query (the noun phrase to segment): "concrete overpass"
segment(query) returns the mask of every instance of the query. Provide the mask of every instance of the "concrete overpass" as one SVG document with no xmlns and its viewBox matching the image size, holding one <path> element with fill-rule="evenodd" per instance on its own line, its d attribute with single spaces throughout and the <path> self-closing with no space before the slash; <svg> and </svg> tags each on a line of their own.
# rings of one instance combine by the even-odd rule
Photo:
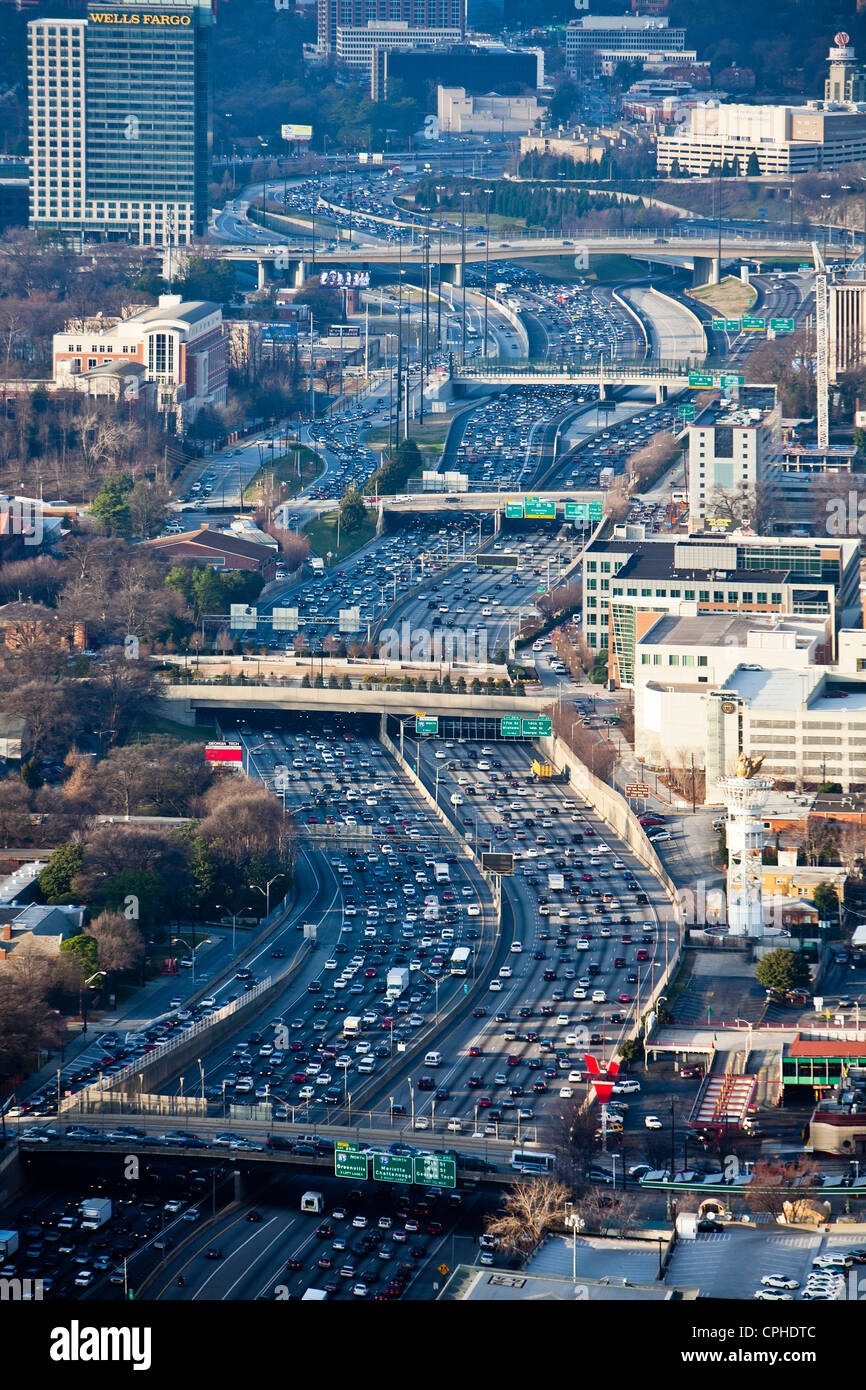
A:
<svg viewBox="0 0 866 1390">
<path fill-rule="evenodd" d="M 194 726 L 198 709 L 213 713 L 238 707 L 259 712 L 306 711 L 328 713 L 414 715 L 420 707 L 427 713 L 442 716 L 499 718 L 509 714 L 531 715 L 551 706 L 550 693 L 524 696 L 459 693 L 421 693 L 390 688 L 379 690 L 337 690 L 247 682 L 240 684 L 166 684 L 160 689 L 159 696 L 163 712 L 177 722 Z M 437 668 L 431 665 L 431 678 L 436 675 Z"/>
<path fill-rule="evenodd" d="M 676 229 L 620 231 L 614 235 L 597 229 L 585 231 L 575 238 L 510 235 L 507 241 L 490 240 L 489 253 L 493 260 L 514 260 L 555 256 L 625 254 L 659 263 L 691 264 L 695 285 L 717 282 L 721 261 L 746 257 L 760 259 L 781 255 L 798 256 L 811 264 L 811 237 L 795 232 L 755 230 L 723 231 L 720 245 L 717 233 L 709 228 L 703 234 L 691 228 L 677 235 Z M 226 260 L 257 263 L 260 288 L 275 274 L 288 274 L 298 286 L 316 270 L 345 267 L 361 268 L 424 265 L 426 256 L 422 239 L 409 245 L 348 243 L 334 250 L 320 251 L 287 243 L 261 244 L 238 247 L 213 247 L 212 254 Z M 429 258 L 443 267 L 443 277 L 458 285 L 462 282 L 462 266 L 486 261 L 487 247 L 467 238 L 465 251 L 460 240 L 444 242 L 440 251 L 436 235 L 431 231 Z M 297 228 L 291 228 L 291 236 L 297 237 Z"/>
<path fill-rule="evenodd" d="M 401 514 L 432 513 L 443 511 L 458 512 L 503 513 L 506 498 L 525 495 L 526 491 L 543 501 L 555 502 L 561 506 L 567 503 L 602 504 L 606 495 L 601 489 L 589 490 L 561 489 L 549 491 L 515 488 L 496 492 L 436 493 L 403 494 L 379 497 L 377 504 L 384 512 Z M 560 513 L 558 521 L 564 520 Z M 335 500 L 330 506 L 338 505 Z"/>
<path fill-rule="evenodd" d="M 689 388 L 689 372 L 704 370 L 705 355 L 701 353 L 693 358 L 677 361 L 608 358 L 601 357 L 591 362 L 558 359 L 553 361 L 531 359 L 510 361 L 493 359 L 468 361 L 461 365 L 452 363 L 451 379 L 456 387 L 482 384 L 513 385 L 551 385 L 598 384 L 601 399 L 605 399 L 614 386 L 647 386 L 655 389 L 657 403 L 666 400 L 669 391 L 677 392 Z M 715 371 L 725 371 L 724 365 L 717 365 Z"/>
</svg>

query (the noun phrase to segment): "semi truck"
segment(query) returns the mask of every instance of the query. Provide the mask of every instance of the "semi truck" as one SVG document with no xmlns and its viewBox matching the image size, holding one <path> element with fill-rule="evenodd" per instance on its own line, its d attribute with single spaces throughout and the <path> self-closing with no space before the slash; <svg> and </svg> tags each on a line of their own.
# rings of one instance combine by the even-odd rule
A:
<svg viewBox="0 0 866 1390">
<path fill-rule="evenodd" d="M 0 1230 L 0 1261 L 5 1261 L 11 1258 L 16 1252 L 18 1248 L 18 1232 L 14 1230 Z"/>
<path fill-rule="evenodd" d="M 82 1201 L 80 1205 L 81 1223 L 81 1230 L 97 1230 L 108 1221 L 112 1214 L 112 1204 L 109 1198 L 92 1198 Z"/>
<path fill-rule="evenodd" d="M 409 968 L 400 966 L 388 969 L 386 980 L 386 999 L 393 1000 L 399 998 L 408 986 L 409 978 Z"/>
</svg>

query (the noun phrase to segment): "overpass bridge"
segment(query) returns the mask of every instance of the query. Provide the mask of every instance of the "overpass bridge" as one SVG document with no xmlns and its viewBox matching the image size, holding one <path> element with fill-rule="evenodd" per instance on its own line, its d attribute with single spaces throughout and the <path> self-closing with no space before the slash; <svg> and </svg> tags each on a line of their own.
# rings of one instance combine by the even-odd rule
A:
<svg viewBox="0 0 866 1390">
<path fill-rule="evenodd" d="M 551 694 L 525 695 L 506 695 L 417 692 L 391 688 L 376 690 L 312 688 L 247 681 L 234 684 L 166 684 L 160 689 L 159 696 L 163 712 L 177 722 L 194 726 L 198 710 L 214 713 L 240 707 L 253 712 L 305 711 L 309 712 L 365 714 L 380 717 L 387 715 L 414 715 L 421 705 L 426 713 L 442 716 L 499 718 L 511 714 L 528 716 L 547 708 L 551 702 Z M 437 669 L 431 666 L 431 676 Z"/>
<path fill-rule="evenodd" d="M 601 400 L 609 396 L 611 388 L 623 386 L 646 386 L 655 388 L 657 403 L 666 400 L 669 391 L 677 392 L 689 388 L 690 376 L 698 367 L 712 373 L 712 364 L 706 364 L 705 353 L 681 360 L 609 358 L 602 356 L 591 362 L 570 358 L 548 361 L 543 359 L 501 360 L 471 360 L 462 364 L 452 363 L 451 380 L 457 386 L 495 384 L 504 386 L 517 385 L 561 385 L 594 384 L 598 386 Z"/>
<path fill-rule="evenodd" d="M 380 496 L 375 504 L 387 513 L 404 514 L 451 512 L 503 513 L 507 499 L 525 494 L 525 489 L 518 488 L 491 492 L 442 493 L 442 492 L 402 494 L 392 496 Z M 583 490 L 561 488 L 554 490 L 531 490 L 531 495 L 543 502 L 552 502 L 561 506 L 573 503 L 598 506 L 602 504 L 606 495 L 601 489 Z M 564 520 L 560 513 L 558 521 Z"/>
<path fill-rule="evenodd" d="M 662 228 L 621 230 L 613 234 L 599 229 L 587 229 L 576 238 L 509 235 L 508 241 L 490 241 L 489 256 L 495 260 L 516 260 L 556 256 L 582 257 L 586 255 L 625 254 L 657 263 L 691 264 L 695 285 L 715 282 L 719 279 L 721 261 L 746 257 L 760 259 L 778 256 L 797 256 L 812 265 L 812 236 L 795 231 L 757 229 L 723 230 L 720 241 L 716 230 Z M 298 286 L 318 269 L 424 266 L 428 257 L 443 269 L 443 277 L 460 286 L 463 265 L 484 262 L 488 254 L 487 242 L 452 240 L 440 245 L 432 232 L 428 249 L 422 236 L 408 244 L 346 243 L 334 250 L 320 250 L 287 242 L 264 243 L 237 247 L 212 247 L 212 255 L 229 261 L 256 262 L 260 289 L 276 274 L 288 274 Z M 287 234 L 296 240 L 298 230 L 286 222 Z"/>
</svg>

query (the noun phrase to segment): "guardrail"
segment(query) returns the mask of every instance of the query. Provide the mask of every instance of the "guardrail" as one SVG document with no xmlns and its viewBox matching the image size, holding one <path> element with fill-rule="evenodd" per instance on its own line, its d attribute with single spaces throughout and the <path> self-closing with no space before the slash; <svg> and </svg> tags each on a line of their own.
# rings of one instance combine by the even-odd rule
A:
<svg viewBox="0 0 866 1390">
<path fill-rule="evenodd" d="M 246 1007 L 272 985 L 270 976 L 204 1019 L 196 1021 L 177 1036 L 143 1054 L 116 1073 L 100 1077 L 98 1081 L 82 1091 L 60 1099 L 59 1113 L 79 1108 L 83 1096 L 98 1095 L 122 1088 L 148 1067 L 167 1058 L 194 1039 Z"/>
</svg>

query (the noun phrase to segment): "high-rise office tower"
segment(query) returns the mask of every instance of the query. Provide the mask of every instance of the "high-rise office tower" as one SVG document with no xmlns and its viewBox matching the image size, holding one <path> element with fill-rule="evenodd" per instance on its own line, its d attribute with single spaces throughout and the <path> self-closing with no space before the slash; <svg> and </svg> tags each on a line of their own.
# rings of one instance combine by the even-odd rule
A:
<svg viewBox="0 0 866 1390">
<path fill-rule="evenodd" d="M 462 38 L 466 31 L 466 0 L 318 0 L 318 48 L 323 55 L 336 53 L 337 28 L 362 29 L 371 23 L 398 22 L 409 25 L 410 29 L 441 30 L 457 30 Z"/>
<path fill-rule="evenodd" d="M 30 225 L 77 235 L 83 240 L 126 240 L 146 244 L 184 244 L 205 233 L 211 144 L 208 57 L 212 13 L 211 0 L 142 4 L 115 1 L 108 9 L 89 3 L 86 18 L 38 19 L 28 24 L 31 182 Z"/>
</svg>

